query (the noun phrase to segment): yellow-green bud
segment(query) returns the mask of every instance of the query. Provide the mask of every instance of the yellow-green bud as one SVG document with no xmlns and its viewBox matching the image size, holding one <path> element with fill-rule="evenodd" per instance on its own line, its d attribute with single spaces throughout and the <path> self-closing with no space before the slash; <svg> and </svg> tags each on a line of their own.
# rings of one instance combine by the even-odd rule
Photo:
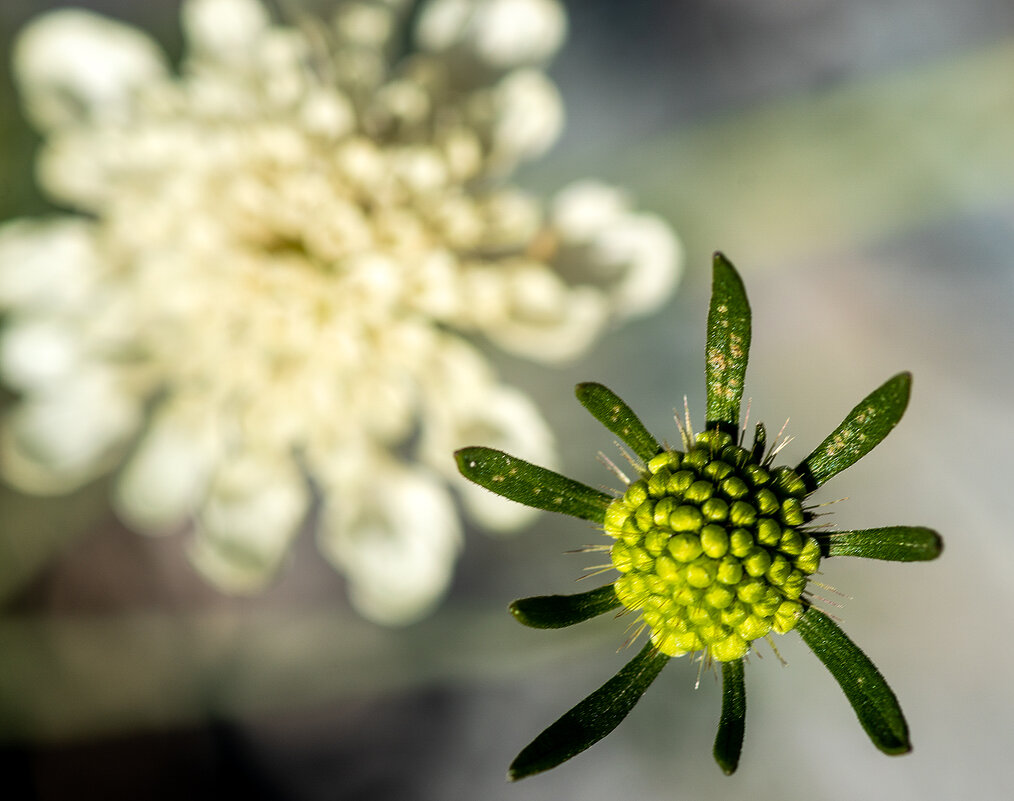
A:
<svg viewBox="0 0 1014 801">
<path fill-rule="evenodd" d="M 712 429 L 699 435 L 687 452 L 664 451 L 649 460 L 646 471 L 605 512 L 604 529 L 615 541 L 610 551 L 613 564 L 622 574 L 614 586 L 621 604 L 640 613 L 656 648 L 671 657 L 706 648 L 712 658 L 722 662 L 743 657 L 757 637 L 792 630 L 802 613 L 801 595 L 811 574 L 818 569 L 821 553 L 817 541 L 801 528 L 810 519 L 802 504 L 807 489 L 800 475 L 785 467 L 770 471 L 755 461 L 752 452 L 733 444 L 729 434 Z"/>
</svg>

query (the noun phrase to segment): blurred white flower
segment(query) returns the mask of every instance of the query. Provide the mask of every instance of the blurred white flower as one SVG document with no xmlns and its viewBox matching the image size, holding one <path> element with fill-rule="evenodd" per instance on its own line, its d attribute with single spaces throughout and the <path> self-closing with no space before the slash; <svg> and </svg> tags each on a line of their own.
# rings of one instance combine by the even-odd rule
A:
<svg viewBox="0 0 1014 801">
<path fill-rule="evenodd" d="M 331 24 L 276 25 L 258 0 L 187 0 L 182 9 L 186 51 L 178 74 L 172 74 L 157 46 L 145 34 L 86 11 L 60 10 L 37 19 L 18 38 L 13 57 L 27 115 L 44 136 L 37 172 L 43 189 L 81 215 L 9 222 L 0 228 L 0 306 L 9 319 L 0 343 L 2 378 L 23 396 L 0 429 L 0 457 L 6 479 L 29 492 L 63 493 L 126 460 L 115 493 L 116 507 L 130 526 L 151 533 L 190 530 L 192 562 L 216 585 L 229 592 L 255 592 L 274 576 L 316 497 L 322 551 L 348 578 L 352 602 L 370 619 L 405 623 L 428 612 L 445 591 L 460 544 L 460 526 L 448 491 L 455 486 L 471 514 L 491 529 L 521 526 L 528 511 L 467 488 L 455 473 L 452 450 L 477 441 L 552 464 L 554 447 L 545 422 L 525 395 L 502 384 L 466 336 L 482 335 L 508 351 L 540 360 L 566 359 L 584 351 L 611 321 L 649 311 L 664 302 L 681 269 L 679 245 L 664 222 L 634 210 L 616 189 L 585 183 L 563 191 L 550 210 L 505 181 L 517 164 L 551 147 L 563 123 L 559 95 L 540 68 L 563 41 L 566 17 L 556 0 L 429 0 L 416 17 L 416 49 L 402 52 L 407 3 L 362 0 L 339 3 Z"/>
</svg>

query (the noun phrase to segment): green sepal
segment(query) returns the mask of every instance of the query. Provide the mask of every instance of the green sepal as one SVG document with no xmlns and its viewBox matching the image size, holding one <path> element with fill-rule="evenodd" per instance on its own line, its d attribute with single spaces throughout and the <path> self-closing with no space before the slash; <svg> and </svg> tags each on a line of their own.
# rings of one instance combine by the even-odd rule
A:
<svg viewBox="0 0 1014 801">
<path fill-rule="evenodd" d="M 935 559 L 941 554 L 943 547 L 942 539 L 936 531 L 923 527 L 893 526 L 870 529 L 835 532 L 822 539 L 822 548 L 825 556 L 849 556 L 902 562 L 915 561 L 927 561 Z"/>
<path fill-rule="evenodd" d="M 520 752 L 509 768 L 508 778 L 513 781 L 553 768 L 585 750 L 606 736 L 624 719 L 667 663 L 670 657 L 656 650 L 649 642 L 631 661 L 601 687 L 562 716 Z"/>
<path fill-rule="evenodd" d="M 746 702 L 746 694 L 744 676 L 744 664 L 742 659 L 722 662 L 723 695 L 721 716 L 713 750 L 713 754 L 716 761 L 726 775 L 732 775 L 737 768 L 742 748 L 745 730 Z"/>
<path fill-rule="evenodd" d="M 534 628 L 547 629 L 568 627 L 600 615 L 622 605 L 617 597 L 612 583 L 607 585 L 581 594 L 540 596 L 518 599 L 510 604 L 509 609 L 513 616 L 522 624 Z"/>
<path fill-rule="evenodd" d="M 861 724 L 874 744 L 883 752 L 890 755 L 904 754 L 911 750 L 907 725 L 897 699 L 882 675 L 869 659 L 829 617 L 810 605 L 799 619 L 796 627 L 805 642 L 829 670 L 841 687 L 856 713 Z"/>
<path fill-rule="evenodd" d="M 713 259 L 713 285 L 707 325 L 706 356 L 706 412 L 708 428 L 719 428 L 735 435 L 739 426 L 740 405 L 743 393 L 751 338 L 751 312 L 742 280 L 733 265 L 721 253 L 715 252 Z"/>
<path fill-rule="evenodd" d="M 757 423 L 755 427 L 754 442 L 751 453 L 753 460 L 759 463 L 763 460 L 767 440 L 766 429 L 763 423 Z"/>
<path fill-rule="evenodd" d="M 576 395 L 581 404 L 600 422 L 621 439 L 638 457 L 647 462 L 660 452 L 661 447 L 628 405 L 611 390 L 600 383 L 589 382 L 578 384 L 575 389 Z"/>
<path fill-rule="evenodd" d="M 455 456 L 460 473 L 475 483 L 499 495 L 534 508 L 561 513 L 589 520 L 600 524 L 604 522 L 605 511 L 612 499 L 605 493 L 546 469 L 500 451 L 475 445 L 456 451 Z"/>
<path fill-rule="evenodd" d="M 797 468 L 813 490 L 863 457 L 882 441 L 900 420 L 907 406 L 911 388 L 911 373 L 903 372 L 891 378 L 861 401 L 846 417 L 843 421 Z"/>
</svg>

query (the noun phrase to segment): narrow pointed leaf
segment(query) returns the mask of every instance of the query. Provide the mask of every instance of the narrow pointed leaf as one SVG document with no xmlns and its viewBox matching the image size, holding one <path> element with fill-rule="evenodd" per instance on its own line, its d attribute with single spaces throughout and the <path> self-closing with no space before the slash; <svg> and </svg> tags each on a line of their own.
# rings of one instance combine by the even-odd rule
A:
<svg viewBox="0 0 1014 801">
<path fill-rule="evenodd" d="M 831 534 L 825 539 L 825 552 L 827 556 L 850 556 L 895 561 L 926 561 L 936 559 L 941 553 L 943 548 L 942 539 L 936 531 L 923 527 L 894 526 L 879 528 L 836 532 Z"/>
<path fill-rule="evenodd" d="M 621 603 L 616 596 L 613 585 L 611 584 L 584 593 L 569 595 L 556 595 L 532 597 L 516 600 L 509 607 L 512 614 L 521 623 L 532 628 L 562 628 L 579 623 L 619 607 Z"/>
<path fill-rule="evenodd" d="M 755 427 L 754 443 L 752 449 L 752 456 L 755 461 L 762 462 L 767 438 L 766 429 L 763 423 L 757 423 Z"/>
<path fill-rule="evenodd" d="M 517 780 L 550 769 L 580 753 L 608 735 L 627 715 L 668 661 L 669 657 L 657 651 L 649 642 L 639 653 L 612 678 L 541 733 L 533 742 L 523 749 L 511 765 L 508 774 L 508 779 Z"/>
<path fill-rule="evenodd" d="M 879 444 L 900 420 L 908 403 L 911 386 L 911 374 L 906 372 L 893 377 L 871 393 L 852 410 L 838 427 L 808 456 L 800 464 L 797 469 L 808 481 L 814 489 L 857 461 Z"/>
<path fill-rule="evenodd" d="M 600 523 L 604 521 L 605 511 L 612 499 L 605 493 L 546 469 L 500 451 L 483 447 L 469 447 L 456 451 L 455 456 L 459 470 L 465 477 L 495 493 L 530 507 L 571 515 Z"/>
<path fill-rule="evenodd" d="M 744 676 L 744 664 L 742 659 L 722 662 L 723 692 L 722 709 L 718 732 L 715 741 L 713 750 L 714 758 L 726 775 L 731 775 L 737 769 L 745 733 L 746 695 Z"/>
<path fill-rule="evenodd" d="M 874 745 L 888 755 L 902 754 L 911 750 L 907 725 L 897 700 L 882 675 L 868 658 L 830 618 L 812 607 L 808 607 L 797 623 L 797 630 L 816 656 L 824 663 L 841 687 Z"/>
<path fill-rule="evenodd" d="M 706 411 L 708 428 L 717 427 L 734 434 L 739 429 L 740 409 L 751 338 L 751 312 L 742 280 L 733 266 L 721 253 L 715 253 L 713 261 L 713 286 L 708 318 L 706 350 Z"/>
<path fill-rule="evenodd" d="M 591 414 L 624 442 L 639 457 L 646 462 L 658 454 L 661 449 L 660 445 L 626 403 L 611 390 L 601 384 L 589 382 L 578 384 L 576 388 L 577 398 Z"/>
</svg>

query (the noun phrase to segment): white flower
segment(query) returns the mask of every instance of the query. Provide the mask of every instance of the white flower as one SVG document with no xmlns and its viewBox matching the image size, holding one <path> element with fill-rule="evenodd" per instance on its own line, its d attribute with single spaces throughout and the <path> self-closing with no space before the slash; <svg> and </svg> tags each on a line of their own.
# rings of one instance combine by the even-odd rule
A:
<svg viewBox="0 0 1014 801">
<path fill-rule="evenodd" d="M 275 575 L 297 533 L 312 517 L 325 555 L 348 577 L 351 600 L 363 614 L 383 623 L 406 623 L 429 611 L 445 591 L 462 539 L 449 488 L 460 491 L 466 509 L 488 528 L 524 525 L 528 510 L 467 488 L 455 473 L 452 450 L 478 441 L 551 464 L 555 450 L 547 427 L 527 396 L 501 382 L 467 338 L 478 334 L 517 354 L 548 361 L 584 352 L 610 322 L 662 304 L 677 277 L 681 258 L 671 230 L 606 187 L 565 189 L 550 211 L 505 181 L 517 164 L 551 147 L 563 123 L 559 95 L 539 67 L 562 42 L 566 21 L 556 0 L 430 0 L 418 16 L 418 50 L 393 61 L 409 3 L 340 2 L 331 25 L 279 26 L 256 0 L 187 0 L 182 9 L 186 52 L 177 75 L 145 34 L 83 10 L 56 11 L 31 23 L 15 44 L 14 63 L 28 115 L 44 135 L 38 179 L 55 200 L 84 214 L 0 225 L 0 306 L 9 320 L 0 342 L 0 372 L 23 399 L 0 428 L 0 458 L 6 479 L 31 492 L 64 492 L 125 461 L 113 497 L 120 515 L 133 528 L 152 533 L 189 531 L 192 562 L 216 585 L 229 592 L 255 592 Z"/>
</svg>

